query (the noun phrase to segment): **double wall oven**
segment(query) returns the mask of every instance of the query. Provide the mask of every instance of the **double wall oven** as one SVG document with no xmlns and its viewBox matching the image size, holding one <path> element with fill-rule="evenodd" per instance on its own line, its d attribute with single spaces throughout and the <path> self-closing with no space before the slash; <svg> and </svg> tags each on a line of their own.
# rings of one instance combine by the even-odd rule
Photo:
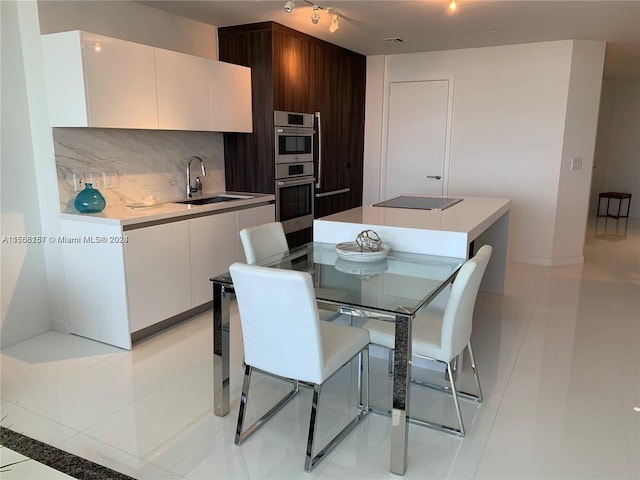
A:
<svg viewBox="0 0 640 480">
<path fill-rule="evenodd" d="M 274 111 L 275 137 L 275 178 L 276 220 L 282 223 L 285 233 L 290 233 L 312 227 L 314 215 L 314 171 L 313 154 L 314 132 L 314 115 L 310 114 L 279 111 Z"/>
</svg>

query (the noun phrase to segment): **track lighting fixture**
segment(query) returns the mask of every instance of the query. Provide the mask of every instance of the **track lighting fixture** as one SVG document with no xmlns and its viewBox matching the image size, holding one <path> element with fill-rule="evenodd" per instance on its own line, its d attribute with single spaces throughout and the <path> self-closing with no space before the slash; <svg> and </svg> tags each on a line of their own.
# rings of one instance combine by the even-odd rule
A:
<svg viewBox="0 0 640 480">
<path fill-rule="evenodd" d="M 286 0 L 285 4 L 283 8 L 284 12 L 288 14 L 291 14 L 293 10 L 295 5 L 293 0 Z"/>
<path fill-rule="evenodd" d="M 311 22 L 314 24 L 318 24 L 320 19 L 319 12 L 319 6 L 317 5 L 313 5 L 313 12 L 311 17 Z"/>
<path fill-rule="evenodd" d="M 455 12 L 457 9 L 457 4 L 455 0 L 451 0 L 448 7 L 451 12 Z"/>
<path fill-rule="evenodd" d="M 321 18 L 320 15 L 320 10 L 326 10 L 329 15 L 331 15 L 331 22 L 329 28 L 330 33 L 335 33 L 340 27 L 339 21 L 340 13 L 333 8 L 329 7 L 324 7 L 321 5 L 317 4 L 310 0 L 303 0 L 308 4 L 312 6 L 312 14 L 310 18 L 311 22 L 315 25 L 319 23 Z M 291 3 L 293 4 L 292 0 L 291 2 L 286 3 Z M 286 10 L 286 5 L 285 6 L 285 12 Z"/>
<path fill-rule="evenodd" d="M 334 10 L 332 9 L 328 9 L 328 11 L 332 16 L 331 23 L 329 27 L 330 34 L 331 33 L 335 33 L 340 27 L 339 21 L 339 17 L 338 13 Z"/>
</svg>

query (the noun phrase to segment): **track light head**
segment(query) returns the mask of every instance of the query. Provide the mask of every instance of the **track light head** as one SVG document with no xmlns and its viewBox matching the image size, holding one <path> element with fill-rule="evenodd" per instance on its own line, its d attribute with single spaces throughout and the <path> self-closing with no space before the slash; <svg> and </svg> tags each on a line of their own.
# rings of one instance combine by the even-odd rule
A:
<svg viewBox="0 0 640 480">
<path fill-rule="evenodd" d="M 318 24 L 320 20 L 320 16 L 319 11 L 324 9 L 331 17 L 331 22 L 329 28 L 330 33 L 335 33 L 340 27 L 339 21 L 340 13 L 335 9 L 331 7 L 324 7 L 321 5 L 316 4 L 311 0 L 303 0 L 308 4 L 312 6 L 313 8 L 312 16 L 310 18 L 313 25 Z"/>
<path fill-rule="evenodd" d="M 332 9 L 327 10 L 332 14 L 331 25 L 330 23 L 329 29 L 330 33 L 335 33 L 340 27 L 339 21 L 339 17 L 338 13 L 334 10 Z"/>
<path fill-rule="evenodd" d="M 284 12 L 288 14 L 291 14 L 293 10 L 295 5 L 293 0 L 287 0 L 283 8 Z"/>
<path fill-rule="evenodd" d="M 313 5 L 313 12 L 311 17 L 311 22 L 314 24 L 318 24 L 320 19 L 319 12 L 319 6 L 317 5 Z"/>
</svg>

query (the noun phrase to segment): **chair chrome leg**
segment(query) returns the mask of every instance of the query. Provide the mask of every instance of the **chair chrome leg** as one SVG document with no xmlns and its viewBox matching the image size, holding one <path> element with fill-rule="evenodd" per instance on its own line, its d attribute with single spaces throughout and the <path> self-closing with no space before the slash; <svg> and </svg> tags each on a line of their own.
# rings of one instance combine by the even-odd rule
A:
<svg viewBox="0 0 640 480">
<path fill-rule="evenodd" d="M 251 374 L 254 368 L 247 365 L 245 371 L 245 375 L 241 397 L 238 421 L 236 432 L 235 442 L 236 446 L 241 444 L 255 433 L 272 417 L 299 393 L 299 385 L 297 380 L 293 382 L 294 388 L 266 413 L 243 432 L 244 416 L 248 400 L 248 396 Z"/>
<path fill-rule="evenodd" d="M 315 464 L 313 454 L 313 449 L 314 445 L 318 414 L 318 405 L 321 389 L 321 385 L 314 384 L 313 388 L 314 390 L 310 418 L 308 438 L 305 461 L 305 471 L 310 472 Z"/>
<path fill-rule="evenodd" d="M 348 424 L 319 452 L 313 456 L 319 411 L 318 407 L 321 390 L 321 385 L 312 384 L 314 391 L 311 410 L 305 462 L 305 471 L 309 472 L 339 444 L 366 416 L 369 412 L 369 353 L 367 345 L 358 355 L 358 403 L 359 411 L 355 418 Z M 294 397 L 299 391 L 299 381 L 293 380 L 294 389 L 290 392 L 257 421 L 243 432 L 245 414 L 248 401 L 248 395 L 253 367 L 245 364 L 245 374 L 242 391 L 235 439 L 235 443 L 239 445 L 251 436 Z"/>
<path fill-rule="evenodd" d="M 451 387 L 446 384 L 444 385 L 433 384 L 429 382 L 417 379 L 412 377 L 411 379 L 411 383 L 418 386 L 450 394 L 452 394 Z M 480 403 L 482 402 L 481 391 L 478 387 L 478 394 L 474 394 L 458 390 L 457 393 L 459 398 L 470 400 Z M 441 362 L 429 357 L 416 354 L 414 356 L 421 358 L 446 364 L 446 362 Z M 450 384 L 451 382 L 449 372 L 445 369 L 444 376 L 446 381 Z M 471 360 L 472 365 L 476 365 L 473 358 Z M 476 380 L 476 385 L 479 385 L 479 379 Z M 470 358 L 473 354 L 470 349 Z M 455 358 L 459 358 L 463 355 L 461 354 Z M 453 374 L 455 378 L 456 376 L 455 370 Z M 454 367 L 452 364 L 452 371 Z"/>
<path fill-rule="evenodd" d="M 448 386 L 443 386 L 423 381 L 418 379 L 412 378 L 411 380 L 411 384 L 422 388 L 426 388 L 432 390 L 448 394 L 452 394 L 452 389 Z M 479 397 L 474 394 L 458 390 L 457 392 L 459 398 L 476 402 L 480 403 Z"/>
<path fill-rule="evenodd" d="M 460 436 L 463 437 L 465 436 L 465 432 L 464 428 L 458 396 L 455 384 L 455 381 L 453 381 L 452 369 L 450 364 L 451 363 L 447 362 L 447 371 L 451 380 L 451 388 L 456 409 L 456 411 L 460 428 Z"/>
<path fill-rule="evenodd" d="M 368 346 L 361 351 L 362 357 L 361 363 L 362 367 L 362 379 L 359 383 L 361 403 L 358 414 L 330 441 L 313 457 L 318 410 L 318 404 L 321 390 L 321 385 L 314 385 L 314 391 L 310 421 L 309 432 L 305 462 L 305 471 L 309 472 L 323 459 L 353 430 L 357 427 L 370 411 L 368 404 L 368 377 L 369 365 Z"/>
<path fill-rule="evenodd" d="M 242 432 L 244 424 L 244 419 L 248 398 L 248 394 L 252 370 L 251 366 L 245 364 L 245 372 L 242 391 L 240 401 L 239 411 L 235 439 L 235 444 L 238 445 L 242 442 Z"/>
<path fill-rule="evenodd" d="M 367 347 L 361 351 L 359 355 L 359 375 L 358 380 L 359 402 L 359 408 L 367 410 L 369 409 L 369 349 Z"/>
<path fill-rule="evenodd" d="M 451 361 L 451 368 L 453 376 L 452 376 L 447 372 L 445 372 L 445 380 L 451 382 L 452 377 L 454 381 L 458 379 L 459 372 L 462 370 L 462 358 L 463 354 L 462 353 L 457 356 Z"/>
<path fill-rule="evenodd" d="M 483 395 L 480 383 L 475 360 L 470 340 L 467 346 L 469 353 L 470 360 L 472 368 L 477 389 L 478 395 L 477 400 L 479 403 L 483 401 Z"/>
</svg>

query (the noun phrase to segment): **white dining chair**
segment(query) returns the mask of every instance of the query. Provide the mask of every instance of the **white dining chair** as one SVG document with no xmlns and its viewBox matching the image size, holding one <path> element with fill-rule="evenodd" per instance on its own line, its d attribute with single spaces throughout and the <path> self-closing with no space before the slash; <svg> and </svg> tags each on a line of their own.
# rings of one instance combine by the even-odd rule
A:
<svg viewBox="0 0 640 480">
<path fill-rule="evenodd" d="M 252 263 L 270 257 L 279 253 L 284 253 L 289 251 L 288 243 L 281 222 L 272 222 L 243 229 L 239 233 L 244 251 L 247 263 Z"/>
<path fill-rule="evenodd" d="M 451 364 L 467 347 L 477 390 L 477 395 L 464 394 L 464 398 L 469 398 L 482 403 L 483 397 L 471 343 L 472 322 L 477 293 L 492 252 L 492 246 L 486 245 L 481 247 L 473 258 L 466 261 L 459 271 L 451 288 L 450 295 L 444 310 L 427 307 L 417 314 L 412 325 L 412 355 L 446 364 L 459 425 L 457 428 L 412 418 L 416 423 L 463 437 L 465 432 L 454 375 Z M 369 331 L 371 343 L 390 349 L 391 356 L 395 340 L 393 322 L 371 319 L 362 326 Z"/>
<path fill-rule="evenodd" d="M 247 262 L 250 264 L 281 253 L 289 253 L 289 247 L 281 222 L 272 222 L 242 229 L 239 233 Z M 319 309 L 319 312 L 321 320 L 332 321 L 340 317 L 340 314 L 334 311 Z"/>
<path fill-rule="evenodd" d="M 310 273 L 234 263 L 230 268 L 241 320 L 245 360 L 245 373 L 238 416 L 235 443 L 239 445 L 252 435 L 298 393 L 300 383 L 313 387 L 313 394 L 304 468 L 309 472 L 351 431 L 358 425 L 368 412 L 368 355 L 369 333 L 366 329 L 320 321 Z M 359 396 L 358 414 L 324 447 L 314 455 L 318 416 L 318 404 L 323 384 L 357 355 L 360 361 L 358 378 Z M 249 398 L 251 376 L 254 369 L 292 381 L 294 389 L 252 425 L 244 431 L 244 419 Z"/>
</svg>

